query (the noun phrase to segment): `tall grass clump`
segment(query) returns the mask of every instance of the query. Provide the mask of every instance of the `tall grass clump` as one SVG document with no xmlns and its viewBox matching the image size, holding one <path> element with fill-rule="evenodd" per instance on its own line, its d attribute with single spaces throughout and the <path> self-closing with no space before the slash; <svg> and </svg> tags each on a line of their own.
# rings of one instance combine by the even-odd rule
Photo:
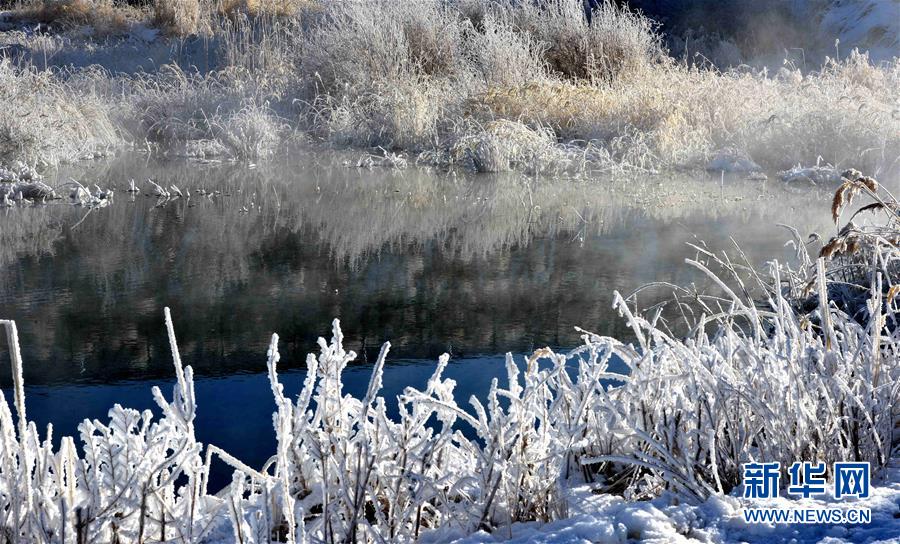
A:
<svg viewBox="0 0 900 544">
<path fill-rule="evenodd" d="M 277 17 L 282 18 L 317 12 L 323 8 L 318 0 L 218 0 L 215 7 L 215 11 L 220 14 L 233 17 L 239 14 L 244 14 L 252 17 L 261 16 Z"/>
<path fill-rule="evenodd" d="M 264 14 L 254 16 L 241 12 L 230 12 L 228 17 L 221 18 L 216 29 L 215 39 L 216 47 L 215 56 L 219 64 L 236 79 L 252 84 L 253 89 L 265 89 L 294 99 L 296 88 L 303 83 L 297 72 L 297 43 L 303 31 L 303 17 L 277 17 Z"/>
<path fill-rule="evenodd" d="M 551 0 L 539 3 L 523 2 L 520 9 L 515 9 L 508 5 L 488 10 L 500 13 L 521 32 L 526 33 L 545 46 L 541 56 L 552 73 L 569 80 L 611 81 L 623 74 L 647 65 L 664 57 L 664 52 L 653 22 L 640 14 L 618 6 L 614 2 L 604 0 L 598 9 L 593 9 L 590 24 L 585 16 L 585 5 L 581 0 Z"/>
<path fill-rule="evenodd" d="M 456 13 L 440 0 L 427 0 L 413 3 L 375 2 L 340 2 L 328 4 L 318 23 L 313 26 L 303 40 L 301 64 L 305 73 L 317 76 L 308 83 L 319 86 L 324 92 L 338 92 L 347 87 L 351 92 L 362 86 L 385 80 L 395 82 L 417 75 L 428 75 L 433 77 L 450 76 L 457 73 L 462 63 L 463 50 L 462 46 L 464 29 Z"/>
<path fill-rule="evenodd" d="M 222 158 L 242 160 L 256 160 L 271 157 L 276 151 L 286 130 L 285 123 L 275 108 L 270 106 L 268 100 L 271 96 L 267 90 L 255 87 L 255 83 L 226 72 L 209 75 L 182 70 L 177 65 L 169 65 L 157 73 L 120 81 L 119 91 L 131 105 L 117 120 L 131 140 L 163 153 L 202 158 Z"/>
<path fill-rule="evenodd" d="M 474 32 L 468 46 L 467 55 L 473 65 L 476 75 L 487 85 L 516 86 L 527 84 L 532 81 L 545 79 L 548 75 L 547 67 L 542 58 L 547 44 L 531 34 L 518 32 L 515 26 L 501 16 L 487 13 L 478 21 L 482 32 Z"/>
<path fill-rule="evenodd" d="M 871 64 L 866 56 L 855 52 L 843 61 L 832 60 L 819 71 L 806 73 L 785 68 L 775 78 L 764 72 L 732 70 L 726 72 L 677 64 L 659 65 L 606 85 L 537 81 L 523 86 L 495 87 L 471 100 L 472 108 L 485 110 L 484 115 L 518 118 L 552 127 L 561 140 L 589 141 L 610 151 L 623 162 L 660 169 L 678 166 L 703 166 L 715 150 L 731 147 L 743 150 L 766 169 L 785 169 L 798 164 L 816 164 L 820 157 L 839 167 L 855 165 L 882 176 L 896 171 L 900 154 L 900 121 L 894 108 L 895 87 L 900 81 L 900 61 L 878 67 Z"/>
<path fill-rule="evenodd" d="M 319 19 L 304 36 L 301 46 L 301 69 L 311 105 L 311 122 L 337 143 L 421 150 L 436 140 L 440 123 L 465 93 L 461 70 L 464 66 L 463 34 L 465 30 L 456 14 L 444 2 L 428 0 L 414 3 L 370 2 L 344 2 L 327 4 Z"/>
<path fill-rule="evenodd" d="M 121 143 L 118 132 L 110 116 L 108 103 L 94 92 L 86 92 L 46 71 L 40 71 L 28 66 L 16 66 L 8 59 L 0 59 L 0 101 L 5 105 L 0 112 L 0 155 L 6 163 L 20 160 L 26 163 L 48 166 L 105 152 Z"/>
<path fill-rule="evenodd" d="M 173 35 L 182 36 L 196 34 L 201 30 L 202 16 L 201 4 L 200 0 L 154 0 L 153 5 L 153 19 L 155 24 Z"/>
</svg>

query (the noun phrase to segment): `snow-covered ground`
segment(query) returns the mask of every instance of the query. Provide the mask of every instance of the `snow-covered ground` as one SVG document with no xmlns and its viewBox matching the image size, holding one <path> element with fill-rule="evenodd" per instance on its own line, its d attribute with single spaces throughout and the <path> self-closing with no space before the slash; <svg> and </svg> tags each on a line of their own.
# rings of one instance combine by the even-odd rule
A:
<svg viewBox="0 0 900 544">
<path fill-rule="evenodd" d="M 514 524 L 510 530 L 501 530 L 493 535 L 481 532 L 454 540 L 457 544 L 481 544 L 501 542 L 524 543 L 580 543 L 607 544 L 633 542 L 668 544 L 701 542 L 718 544 L 745 543 L 773 544 L 784 543 L 802 544 L 815 542 L 825 544 L 854 543 L 900 543 L 900 459 L 895 459 L 884 475 L 884 481 L 874 484 L 868 498 L 855 501 L 813 500 L 793 500 L 785 498 L 756 502 L 734 496 L 714 497 L 697 506 L 675 503 L 668 497 L 642 502 L 628 502 L 617 496 L 592 494 L 587 486 L 574 488 L 569 495 L 570 518 L 542 525 L 535 523 Z M 801 524 L 749 524 L 744 521 L 742 509 L 748 506 L 791 509 L 869 508 L 873 518 L 870 524 L 805 525 Z M 445 535 L 432 535 L 430 542 L 447 541 Z"/>
</svg>

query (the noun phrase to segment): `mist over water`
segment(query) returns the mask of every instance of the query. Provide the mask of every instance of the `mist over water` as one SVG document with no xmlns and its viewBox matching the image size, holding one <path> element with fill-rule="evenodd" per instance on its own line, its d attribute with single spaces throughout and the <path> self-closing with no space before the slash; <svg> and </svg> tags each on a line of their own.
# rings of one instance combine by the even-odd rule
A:
<svg viewBox="0 0 900 544">
<path fill-rule="evenodd" d="M 658 24 L 672 54 L 696 62 L 711 62 L 724 69 L 740 63 L 759 64 L 776 70 L 787 60 L 792 65 L 804 70 L 817 68 L 827 55 L 833 58 L 847 55 L 854 46 L 869 51 L 872 59 L 877 62 L 889 60 L 897 54 L 900 7 L 896 2 L 877 0 L 851 0 L 843 2 L 831 2 L 820 0 L 758 0 L 751 2 L 736 0 L 628 0 L 618 2 L 640 11 Z"/>
<path fill-rule="evenodd" d="M 591 179 L 558 179 L 421 170 L 357 169 L 352 155 L 304 151 L 281 163 L 257 166 L 153 160 L 137 155 L 57 173 L 118 188 L 112 206 L 91 211 L 60 204 L 9 210 L 0 215 L 0 303 L 3 317 L 17 320 L 23 352 L 28 413 L 40 427 L 52 422 L 55 436 L 74 434 L 83 418 L 103 418 L 115 402 L 139 409 L 156 409 L 149 389 L 157 384 L 167 391 L 173 382 L 172 360 L 163 325 L 163 307 L 171 307 L 183 360 L 195 368 L 198 404 L 197 439 L 223 447 L 252 466 L 262 466 L 275 445 L 270 416 L 274 408 L 265 372 L 265 353 L 272 332 L 280 334 L 281 372 L 289 396 L 297 393 L 305 373 L 305 354 L 317 351 L 316 338 L 330 335 L 331 319 L 341 319 L 346 346 L 360 355 L 345 373 L 345 392 L 363 395 L 381 343 L 391 340 L 383 397 L 393 399 L 408 386 L 423 386 L 442 352 L 452 356 L 446 375 L 456 380 L 461 396 L 484 396 L 493 377 L 505 375 L 504 352 L 520 357 L 546 345 L 567 349 L 582 343 L 575 326 L 627 340 L 632 332 L 611 307 L 614 289 L 626 294 L 651 281 L 706 285 L 683 261 L 696 253 L 687 242 L 733 252 L 735 242 L 757 266 L 769 258 L 790 259 L 794 250 L 783 246 L 790 233 L 775 224 L 788 222 L 802 233 L 831 233 L 827 209 L 831 191 L 708 175 Z M 152 196 L 147 177 L 164 186 L 175 185 L 192 197 L 164 202 Z M 670 294 L 664 288 L 640 293 L 638 304 L 648 306 Z M 214 466 L 212 487 L 227 484 L 231 468 Z M 133 197 L 124 190 L 133 177 L 144 190 Z M 12 383 L 7 365 L 0 365 L 0 381 Z"/>
<path fill-rule="evenodd" d="M 157 205 L 157 199 L 140 194 L 132 200 L 121 188 L 112 207 L 90 212 L 58 205 L 19 210 L 0 216 L 3 242 L 0 300 L 5 316 L 19 322 L 29 384 L 82 383 L 169 377 L 172 368 L 161 319 L 163 306 L 172 307 L 184 356 L 201 376 L 260 370 L 270 333 L 280 333 L 284 364 L 298 369 L 334 317 L 341 318 L 350 348 L 372 360 L 383 341 L 391 340 L 397 357 L 432 360 L 445 351 L 457 357 L 529 351 L 545 345 L 572 346 L 581 342 L 575 326 L 614 336 L 627 336 L 628 330 L 610 309 L 614 289 L 626 293 L 651 280 L 685 284 L 696 279 L 682 261 L 694 252 L 685 243 L 703 240 L 713 249 L 728 249 L 731 233 L 749 255 L 758 260 L 791 253 L 782 246 L 789 234 L 774 224 L 789 222 L 805 233 L 827 229 L 825 194 L 790 193 L 771 183 L 728 180 L 723 188 L 716 179 L 575 181 L 346 168 L 336 159 L 298 159 L 289 164 L 254 169 L 177 162 L 136 165 L 132 156 L 94 172 L 99 184 L 126 187 L 125 179 L 152 179 L 193 192 L 192 197 Z M 218 188 L 220 195 L 203 197 L 198 190 Z"/>
</svg>

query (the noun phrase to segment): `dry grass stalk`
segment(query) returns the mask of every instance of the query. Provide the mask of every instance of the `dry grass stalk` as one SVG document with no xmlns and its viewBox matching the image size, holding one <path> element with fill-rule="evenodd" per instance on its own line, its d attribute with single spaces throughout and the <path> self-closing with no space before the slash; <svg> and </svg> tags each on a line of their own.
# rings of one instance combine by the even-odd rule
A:
<svg viewBox="0 0 900 544">
<path fill-rule="evenodd" d="M 108 36 L 124 34 L 133 23 L 143 18 L 144 14 L 141 9 L 124 4 L 118 4 L 112 0 L 38 0 L 29 3 L 15 11 L 15 17 L 25 20 L 38 22 L 56 27 L 62 30 L 66 30 L 81 26 L 91 26 L 97 36 Z"/>
<path fill-rule="evenodd" d="M 172 35 L 185 36 L 197 34 L 201 29 L 201 5 L 200 0 L 155 0 L 153 6 L 153 17 L 154 23 Z"/>
<path fill-rule="evenodd" d="M 215 10 L 219 14 L 234 18 L 239 14 L 245 14 L 253 17 L 270 16 L 283 18 L 318 13 L 324 9 L 320 0 L 218 0 Z"/>
</svg>

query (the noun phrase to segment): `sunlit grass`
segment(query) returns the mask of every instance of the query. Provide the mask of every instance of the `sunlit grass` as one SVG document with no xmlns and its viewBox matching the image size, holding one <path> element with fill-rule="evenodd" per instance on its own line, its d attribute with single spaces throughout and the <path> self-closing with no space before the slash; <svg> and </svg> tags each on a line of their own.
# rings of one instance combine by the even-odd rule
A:
<svg viewBox="0 0 900 544">
<path fill-rule="evenodd" d="M 182 59 L 174 39 L 168 64 L 147 75 L 125 76 L 77 66 L 61 71 L 32 69 L 77 42 L 65 37 L 17 37 L 25 52 L 24 63 L 5 65 L 7 87 L 31 95 L 68 93 L 66 103 L 85 109 L 58 121 L 67 126 L 82 117 L 97 120 L 98 126 L 84 129 L 104 135 L 101 140 L 169 150 L 200 149 L 231 158 L 263 158 L 274 154 L 278 141 L 300 130 L 342 146 L 387 149 L 428 164 L 460 165 L 485 171 L 522 170 L 533 172 L 585 171 L 623 168 L 646 171 L 703 167 L 720 148 L 739 149 L 768 171 L 820 164 L 859 168 L 879 176 L 895 174 L 900 154 L 900 117 L 896 105 L 896 90 L 900 85 L 900 61 L 875 66 L 865 54 L 852 52 L 815 70 L 800 71 L 788 63 L 776 73 L 744 67 L 723 70 L 678 62 L 666 55 L 650 21 L 607 4 L 586 24 L 579 0 L 555 0 L 545 9 L 504 9 L 480 0 L 458 1 L 386 2 L 194 3 L 187 1 L 161 0 L 154 5 L 155 21 L 170 34 L 204 36 L 206 57 Z M 60 133 L 41 142 L 18 135 L 6 139 L 19 147 L 18 157 L 50 163 L 76 158 Z M 32 130 L 20 115 L 6 115 L 5 125 L 25 134 Z M 90 47 L 119 48 L 114 41 Z"/>
</svg>

